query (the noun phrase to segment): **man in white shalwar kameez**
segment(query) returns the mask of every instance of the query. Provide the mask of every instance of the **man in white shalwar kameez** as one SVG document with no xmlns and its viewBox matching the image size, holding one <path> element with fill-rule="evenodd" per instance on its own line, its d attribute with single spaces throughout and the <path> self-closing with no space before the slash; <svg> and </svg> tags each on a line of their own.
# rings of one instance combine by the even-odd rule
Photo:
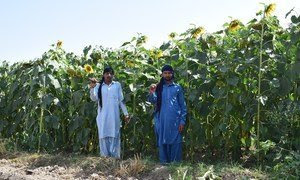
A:
<svg viewBox="0 0 300 180">
<path fill-rule="evenodd" d="M 120 158 L 120 129 L 121 125 L 120 118 L 120 107 L 124 115 L 126 123 L 129 121 L 129 117 L 127 109 L 123 101 L 124 99 L 121 85 L 119 82 L 113 81 L 114 72 L 112 68 L 108 67 L 104 69 L 102 80 L 98 83 L 95 78 L 91 78 L 90 89 L 90 97 L 92 101 L 98 102 L 98 111 L 96 120 L 98 129 L 99 140 L 100 152 L 101 156 L 109 157 Z"/>
</svg>

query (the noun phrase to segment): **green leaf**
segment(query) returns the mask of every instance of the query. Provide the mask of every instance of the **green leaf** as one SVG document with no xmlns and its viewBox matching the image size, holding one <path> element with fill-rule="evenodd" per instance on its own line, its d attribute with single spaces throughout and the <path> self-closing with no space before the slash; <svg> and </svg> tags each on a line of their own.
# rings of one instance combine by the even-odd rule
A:
<svg viewBox="0 0 300 180">
<path fill-rule="evenodd" d="M 291 18 L 291 21 L 295 24 L 296 24 L 300 21 L 299 20 L 294 14 Z"/>
<path fill-rule="evenodd" d="M 241 143 L 244 145 L 242 146 L 246 146 L 246 143 L 245 138 L 241 138 Z"/>
<path fill-rule="evenodd" d="M 226 73 L 228 70 L 229 69 L 225 66 L 221 66 L 219 69 L 222 73 Z"/>
<path fill-rule="evenodd" d="M 226 114 L 230 112 L 231 111 L 233 107 L 232 106 L 229 102 L 226 107 L 226 111 L 225 112 Z"/>
<path fill-rule="evenodd" d="M 262 105 L 265 105 L 267 100 L 268 100 L 268 97 L 266 96 L 261 96 L 258 98 L 260 103 L 262 103 Z"/>
<path fill-rule="evenodd" d="M 225 94 L 225 90 L 222 88 L 218 88 L 216 85 L 212 90 L 213 96 L 216 98 L 222 98 Z"/>
<path fill-rule="evenodd" d="M 155 77 L 147 73 L 143 73 L 141 74 L 145 76 L 149 79 L 155 79 Z"/>
<path fill-rule="evenodd" d="M 280 87 L 282 88 L 279 88 L 279 92 L 281 96 L 285 96 L 286 95 L 290 92 L 291 88 L 291 84 L 290 80 L 285 77 L 283 77 L 279 79 L 280 83 Z"/>
<path fill-rule="evenodd" d="M 177 60 L 179 59 L 179 54 L 172 54 L 171 57 L 171 59 L 176 61 Z"/>
<path fill-rule="evenodd" d="M 199 60 L 197 59 L 191 58 L 187 58 L 188 61 L 191 61 L 196 63 L 199 64 Z"/>
<path fill-rule="evenodd" d="M 135 92 L 136 91 L 136 87 L 133 86 L 135 85 L 131 83 L 129 86 L 129 87 L 131 91 L 131 92 Z"/>
<path fill-rule="evenodd" d="M 226 124 L 225 123 L 221 123 L 219 126 L 219 128 L 223 133 L 227 131 Z"/>
<path fill-rule="evenodd" d="M 88 128 L 84 128 L 82 134 L 82 144 L 85 145 L 88 143 L 90 132 L 91 130 Z"/>
<path fill-rule="evenodd" d="M 233 77 L 229 78 L 226 80 L 229 85 L 236 86 L 238 84 L 239 78 L 237 77 Z"/>
<path fill-rule="evenodd" d="M 49 138 L 47 134 L 46 133 L 42 133 L 40 137 L 41 141 L 41 145 L 42 147 L 46 147 L 49 141 Z"/>
<path fill-rule="evenodd" d="M 293 10 L 294 12 L 294 8 L 296 7 L 292 8 L 287 14 L 286 12 L 285 18 L 287 18 L 290 14 Z"/>
<path fill-rule="evenodd" d="M 57 129 L 59 129 L 59 117 L 54 115 L 48 115 L 50 116 L 46 116 L 45 119 L 46 123 L 52 128 Z"/>
<path fill-rule="evenodd" d="M 121 47 L 123 47 L 131 43 L 132 42 L 126 42 L 122 44 Z"/>
<path fill-rule="evenodd" d="M 56 78 L 52 77 L 54 76 L 50 74 L 47 74 L 47 80 L 49 79 L 50 81 L 51 82 L 47 81 L 46 80 L 46 84 L 49 85 L 50 84 L 54 86 L 56 90 L 57 89 L 60 89 L 61 87 L 60 83 L 59 82 Z"/>
<path fill-rule="evenodd" d="M 81 90 L 77 90 L 79 91 L 74 92 L 72 98 L 73 101 L 75 106 L 78 106 L 79 104 L 82 100 L 83 96 L 83 92 Z"/>
<path fill-rule="evenodd" d="M 83 118 L 79 116 L 77 116 L 72 120 L 71 120 L 69 128 L 69 134 L 71 134 L 75 132 L 75 130 L 79 128 L 83 123 Z"/>
<path fill-rule="evenodd" d="M 161 50 L 164 51 L 170 47 L 170 43 L 168 42 L 169 43 L 165 43 L 162 45 L 160 47 Z"/>
<path fill-rule="evenodd" d="M 54 98 L 52 94 L 46 94 L 43 98 L 43 102 L 42 102 L 45 106 L 45 107 L 49 105 L 53 102 Z"/>
<path fill-rule="evenodd" d="M 300 85 L 297 89 L 297 95 L 300 96 Z"/>
<path fill-rule="evenodd" d="M 88 46 L 86 46 L 83 51 L 85 58 L 90 50 L 91 50 L 92 46 L 90 45 Z"/>
<path fill-rule="evenodd" d="M 8 122 L 4 120 L 1 120 L 0 123 L 0 133 L 8 124 Z"/>
<path fill-rule="evenodd" d="M 280 86 L 280 82 L 277 78 L 273 78 L 270 82 L 270 85 L 275 88 L 281 87 Z"/>
</svg>

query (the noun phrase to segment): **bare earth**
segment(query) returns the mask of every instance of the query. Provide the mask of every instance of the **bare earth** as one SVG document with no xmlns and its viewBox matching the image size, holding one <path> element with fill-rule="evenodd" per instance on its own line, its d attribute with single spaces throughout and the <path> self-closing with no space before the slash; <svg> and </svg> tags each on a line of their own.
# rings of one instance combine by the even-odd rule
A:
<svg viewBox="0 0 300 180">
<path fill-rule="evenodd" d="M 13 155 L 5 156 L 0 157 L 0 179 L 11 180 L 18 179 L 31 180 L 36 179 L 40 180 L 63 179 L 106 179 L 110 180 L 121 179 L 168 179 L 169 177 L 169 172 L 167 167 L 159 165 L 147 165 L 138 157 L 130 159 L 124 161 L 107 158 L 79 156 L 75 157 L 67 157 L 63 155 L 55 155 L 57 156 L 34 154 L 17 154 Z"/>
</svg>

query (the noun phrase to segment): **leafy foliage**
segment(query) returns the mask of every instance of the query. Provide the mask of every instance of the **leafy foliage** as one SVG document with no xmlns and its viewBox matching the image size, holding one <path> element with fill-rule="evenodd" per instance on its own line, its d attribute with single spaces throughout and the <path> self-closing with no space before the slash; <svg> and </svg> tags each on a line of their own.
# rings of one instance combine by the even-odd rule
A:
<svg viewBox="0 0 300 180">
<path fill-rule="evenodd" d="M 299 105 L 300 85 L 300 16 L 291 15 L 291 25 L 287 29 L 283 29 L 280 25 L 277 17 L 269 15 L 259 19 L 260 14 L 246 25 L 237 20 L 233 23 L 226 23 L 223 30 L 213 33 L 205 33 L 203 28 L 194 27 L 179 35 L 173 34 L 170 39 L 158 48 L 150 49 L 145 49 L 146 36 L 140 35 L 125 43 L 119 48 L 114 50 L 101 47 L 86 46 L 81 56 L 65 52 L 61 41 L 47 52 L 40 58 L 29 62 L 10 65 L 5 62 L 0 66 L 0 127 L 1 137 L 10 139 L 23 149 L 53 151 L 59 150 L 77 152 L 98 152 L 98 138 L 95 120 L 96 114 L 96 104 L 89 99 L 88 78 L 93 77 L 101 78 L 101 72 L 105 66 L 110 65 L 115 69 L 116 79 L 122 83 L 126 104 L 132 116 L 131 123 L 122 127 L 122 145 L 125 155 L 141 152 L 148 153 L 155 153 L 155 142 L 152 119 L 153 107 L 146 101 L 150 84 L 158 82 L 161 67 L 167 63 L 175 67 L 175 80 L 184 87 L 188 110 L 188 118 L 184 141 L 184 148 L 187 158 L 195 158 L 199 152 L 209 152 L 213 155 L 229 158 L 239 158 L 242 154 L 246 155 L 257 148 L 255 142 L 260 141 L 262 145 L 266 140 L 283 145 L 290 149 L 299 150 L 299 121 L 300 109 Z M 269 147 L 258 152 L 263 154 L 269 150 Z M 260 115 L 257 122 L 258 112 Z M 261 104 L 260 108 L 256 107 Z"/>
</svg>

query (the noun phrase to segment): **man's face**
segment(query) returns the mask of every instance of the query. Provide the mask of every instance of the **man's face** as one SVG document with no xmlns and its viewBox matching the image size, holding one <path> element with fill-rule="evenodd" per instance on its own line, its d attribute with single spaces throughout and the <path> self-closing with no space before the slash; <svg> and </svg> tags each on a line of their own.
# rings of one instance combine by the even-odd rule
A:
<svg viewBox="0 0 300 180">
<path fill-rule="evenodd" d="M 171 81 L 172 79 L 173 74 L 172 71 L 163 71 L 162 76 L 166 81 Z"/>
<path fill-rule="evenodd" d="M 104 73 L 103 77 L 104 75 L 104 80 L 107 82 L 111 82 L 113 77 L 114 76 L 112 72 L 108 72 Z"/>
</svg>

